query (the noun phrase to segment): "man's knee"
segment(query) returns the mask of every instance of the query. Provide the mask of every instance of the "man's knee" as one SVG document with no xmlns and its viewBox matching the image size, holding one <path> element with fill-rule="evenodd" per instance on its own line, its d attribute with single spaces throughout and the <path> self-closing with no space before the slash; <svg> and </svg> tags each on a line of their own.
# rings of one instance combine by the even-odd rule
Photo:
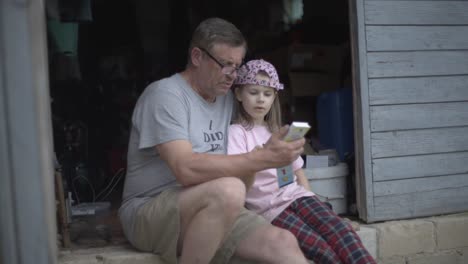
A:
<svg viewBox="0 0 468 264">
<path fill-rule="evenodd" d="M 280 228 L 272 226 L 265 234 L 265 246 L 268 247 L 268 251 L 272 252 L 291 251 L 293 252 L 300 251 L 299 245 L 297 239 L 290 231 Z"/>
<path fill-rule="evenodd" d="M 208 203 L 218 208 L 223 209 L 227 211 L 239 211 L 243 207 L 245 200 L 246 191 L 245 186 L 242 181 L 237 178 L 231 177 L 226 177 L 224 178 L 220 178 L 213 182 L 213 184 L 207 193 Z"/>
</svg>

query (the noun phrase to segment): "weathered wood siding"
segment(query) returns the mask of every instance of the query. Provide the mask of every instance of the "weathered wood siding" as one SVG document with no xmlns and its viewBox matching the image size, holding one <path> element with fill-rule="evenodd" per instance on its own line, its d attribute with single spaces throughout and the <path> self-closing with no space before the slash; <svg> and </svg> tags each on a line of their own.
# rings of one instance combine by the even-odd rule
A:
<svg viewBox="0 0 468 264">
<path fill-rule="evenodd" d="M 362 152 L 367 152 L 368 160 L 361 161 L 364 174 L 366 185 L 361 185 L 361 190 L 366 189 L 366 195 L 359 195 L 366 200 L 363 210 L 366 214 L 364 218 L 370 222 L 375 221 L 426 216 L 468 210 L 468 1 L 428 1 L 356 0 L 356 15 L 357 51 L 354 58 L 360 60 L 359 81 L 360 91 L 357 95 L 362 105 L 359 113 L 364 121 L 358 122 L 362 138 Z"/>
</svg>

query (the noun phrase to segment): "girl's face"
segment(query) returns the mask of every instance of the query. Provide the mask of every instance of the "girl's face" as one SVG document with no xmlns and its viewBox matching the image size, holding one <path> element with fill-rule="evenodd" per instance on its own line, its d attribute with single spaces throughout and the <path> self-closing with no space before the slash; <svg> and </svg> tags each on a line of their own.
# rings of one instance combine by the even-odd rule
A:
<svg viewBox="0 0 468 264">
<path fill-rule="evenodd" d="M 244 85 L 244 86 L 235 90 L 237 100 L 239 100 L 245 110 L 252 118 L 255 125 L 264 125 L 265 116 L 267 115 L 270 110 L 276 96 L 276 93 L 274 88 L 257 85 Z M 257 79 L 262 80 L 260 79 L 268 80 L 269 78 L 261 75 L 257 75 Z"/>
</svg>

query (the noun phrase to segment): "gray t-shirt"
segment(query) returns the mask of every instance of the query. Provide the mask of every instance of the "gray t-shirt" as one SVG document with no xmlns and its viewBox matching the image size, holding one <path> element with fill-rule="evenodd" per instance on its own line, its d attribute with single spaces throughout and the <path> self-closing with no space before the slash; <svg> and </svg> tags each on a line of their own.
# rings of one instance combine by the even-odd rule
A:
<svg viewBox="0 0 468 264">
<path fill-rule="evenodd" d="M 144 91 L 138 100 L 133 113 L 130 139 L 128 148 L 127 167 L 123 196 L 123 202 L 119 212 L 124 231 L 128 239 L 132 241 L 132 233 L 135 214 L 138 208 L 152 197 L 156 196 L 162 191 L 169 187 L 177 185 L 175 177 L 166 162 L 162 160 L 155 146 L 167 142 L 175 140 L 186 140 L 191 142 L 194 152 L 199 153 L 226 154 L 227 138 L 227 132 L 232 115 L 233 103 L 233 96 L 230 91 L 226 96 L 218 96 L 214 103 L 209 103 L 191 88 L 180 74 L 176 74 L 168 78 L 150 84 Z"/>
</svg>

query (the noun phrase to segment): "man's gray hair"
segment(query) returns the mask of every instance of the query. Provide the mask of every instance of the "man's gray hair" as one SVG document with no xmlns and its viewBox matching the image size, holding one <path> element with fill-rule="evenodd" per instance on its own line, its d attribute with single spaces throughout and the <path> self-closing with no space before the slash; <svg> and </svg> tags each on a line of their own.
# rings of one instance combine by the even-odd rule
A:
<svg viewBox="0 0 468 264">
<path fill-rule="evenodd" d="M 233 24 L 223 19 L 219 18 L 208 18 L 200 23 L 193 33 L 189 48 L 189 58 L 191 51 L 194 47 L 200 47 L 210 51 L 215 44 L 226 44 L 233 47 L 237 47 L 244 46 L 247 50 L 247 44 L 245 39 L 243 35 L 239 29 Z"/>
</svg>

